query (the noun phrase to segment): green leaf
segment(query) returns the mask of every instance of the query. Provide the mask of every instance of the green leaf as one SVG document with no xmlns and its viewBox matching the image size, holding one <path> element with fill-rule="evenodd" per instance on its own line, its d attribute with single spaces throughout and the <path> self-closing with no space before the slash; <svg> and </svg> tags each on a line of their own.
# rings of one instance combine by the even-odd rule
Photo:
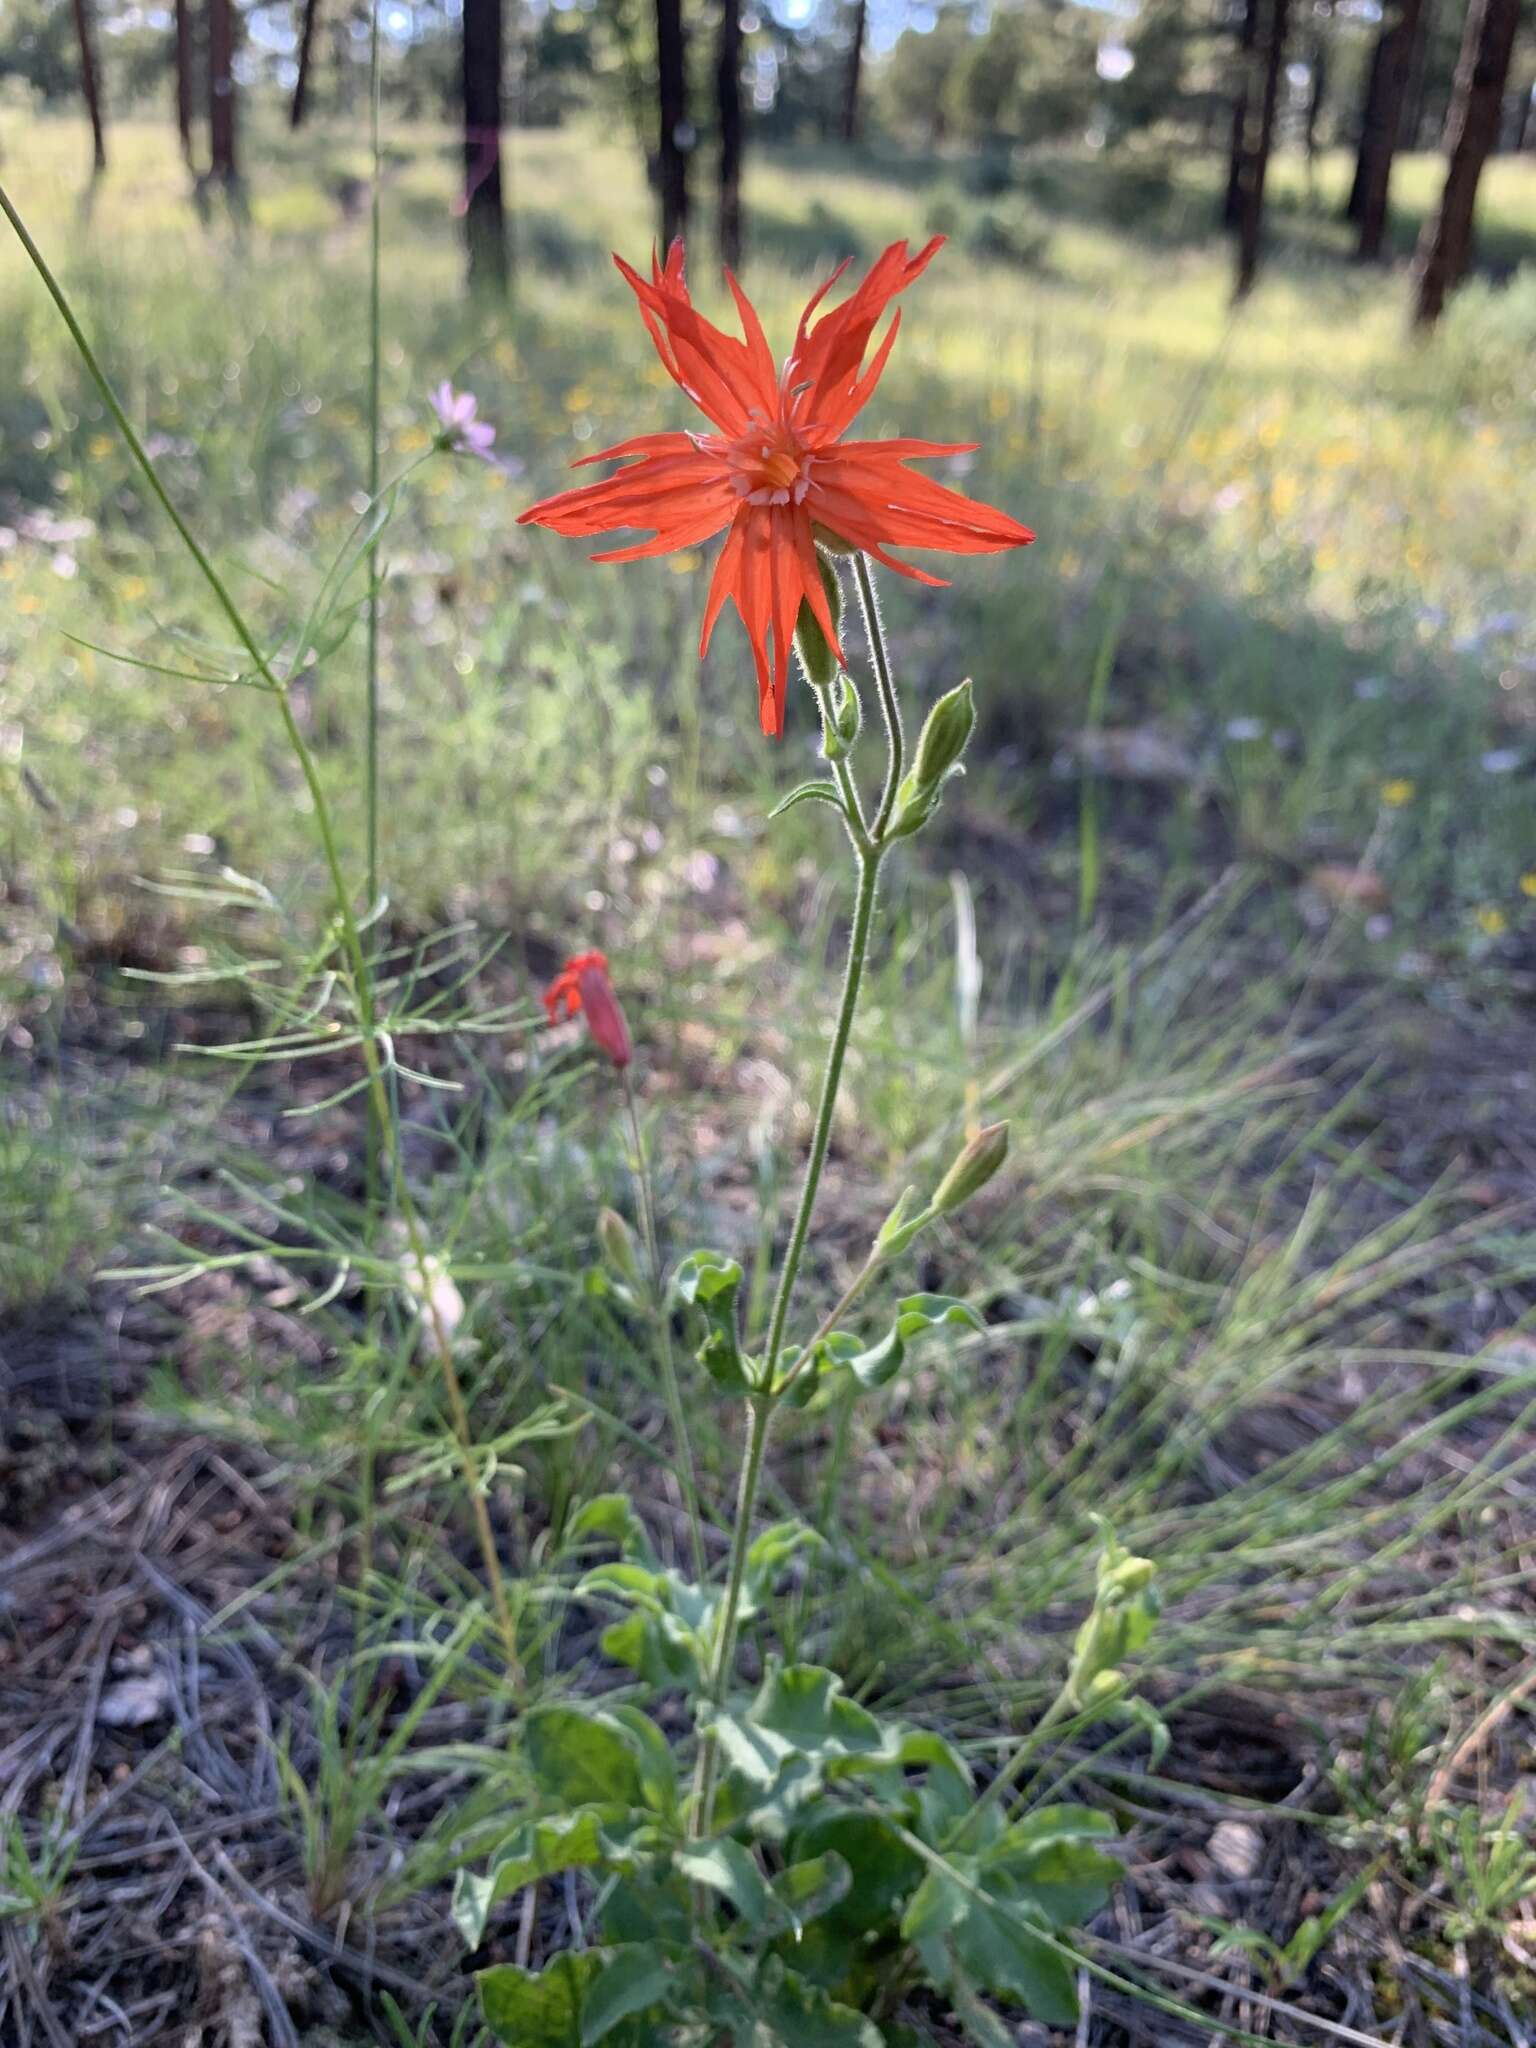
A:
<svg viewBox="0 0 1536 2048">
<path fill-rule="evenodd" d="M 1124 1874 L 1120 1862 L 1085 1842 L 1059 1839 L 1042 1847 L 1019 1851 L 1011 1847 L 1008 1836 L 985 1858 L 988 1870 L 996 1870 L 1006 1877 L 1010 1890 L 1035 1909 L 1052 1927 L 1060 1929 L 1083 1925 L 1106 1905 L 1114 1883 Z"/>
<path fill-rule="evenodd" d="M 662 1944 L 650 1942 L 621 1947 L 610 1952 L 610 1958 L 585 1987 L 581 2008 L 581 2048 L 595 2048 L 619 2023 L 663 2002 L 669 1991 L 673 1964 Z"/>
<path fill-rule="evenodd" d="M 601 1929 L 606 1940 L 627 1944 L 638 1944 L 654 1940 L 685 1949 L 692 1939 L 691 1905 L 686 1884 L 679 1879 L 669 1859 L 655 1859 L 614 1881 L 600 1904 Z"/>
<path fill-rule="evenodd" d="M 769 821 L 806 801 L 822 801 L 832 804 L 842 814 L 846 815 L 841 797 L 830 783 L 823 781 L 808 781 L 799 785 L 778 802 L 768 814 Z"/>
<path fill-rule="evenodd" d="M 658 1725 L 639 1708 L 626 1702 L 608 1709 L 608 1713 L 631 1737 L 640 1772 L 642 1791 L 647 1808 L 669 1820 L 675 1818 L 678 1808 L 678 1763 L 670 1744 Z"/>
<path fill-rule="evenodd" d="M 1123 1870 L 1121 1863 L 1097 1845 L 1117 1834 L 1114 1821 L 1090 1808 L 1072 1805 L 1042 1807 L 1008 1828 L 982 1858 L 988 1884 L 1027 1904 L 1054 1928 L 1063 1929 L 1084 1924 L 1103 1908 Z"/>
<path fill-rule="evenodd" d="M 610 1626 L 601 1639 L 607 1655 L 635 1670 L 655 1686 L 667 1687 L 682 1685 L 693 1691 L 701 1687 L 720 1597 L 717 1591 L 698 1587 L 675 1572 L 636 1562 L 621 1561 L 593 1568 L 575 1588 L 579 1596 L 607 1596 L 639 1610 L 634 1617 Z"/>
<path fill-rule="evenodd" d="M 535 1779 L 550 1799 L 569 1806 L 609 1805 L 632 1809 L 645 1801 L 633 1734 L 607 1713 L 566 1706 L 545 1706 L 531 1710 L 522 1723 L 523 1746 Z"/>
<path fill-rule="evenodd" d="M 871 2020 L 834 2000 L 775 1957 L 768 1960 L 762 1973 L 756 2016 L 775 2048 L 841 2048 L 886 2048 L 881 2033 Z"/>
<path fill-rule="evenodd" d="M 975 2048 L 1014 2048 L 1015 2034 L 982 2000 L 976 1989 L 951 1957 L 949 1969 L 948 1990 L 955 2014 Z"/>
<path fill-rule="evenodd" d="M 673 1852 L 677 1870 L 691 1883 L 705 1886 L 727 1899 L 747 1926 L 755 1931 L 763 1926 L 771 1913 L 772 1897 L 755 1859 L 743 1845 L 727 1837 L 711 1841 L 692 1843 Z"/>
<path fill-rule="evenodd" d="M 623 1852 L 604 1838 L 599 1815 L 589 1810 L 523 1823 L 496 1854 L 489 1873 L 483 1877 L 462 1869 L 456 1879 L 452 1909 L 456 1925 L 469 1948 L 479 1946 L 493 1906 L 537 1879 L 566 1870 L 623 1861 Z"/>
<path fill-rule="evenodd" d="M 851 1869 L 842 1855 L 831 1851 L 789 1864 L 778 1876 L 771 1886 L 775 1920 L 786 1925 L 797 1942 L 807 1926 L 830 1912 L 847 1897 L 851 1886 Z"/>
<path fill-rule="evenodd" d="M 884 1338 L 870 1348 L 848 1333 L 833 1331 L 820 1345 L 824 1370 L 847 1371 L 862 1388 L 871 1389 L 886 1385 L 901 1371 L 909 1341 L 924 1331 L 948 1325 L 980 1330 L 986 1327 L 976 1310 L 963 1300 L 932 1294 L 917 1294 L 900 1300 L 892 1325 Z"/>
<path fill-rule="evenodd" d="M 886 1927 L 898 1920 L 898 1905 L 910 1895 L 924 1875 L 924 1865 L 887 1819 L 825 1803 L 795 1827 L 790 1841 L 793 1855 L 814 1860 L 834 1854 L 851 1874 L 845 1895 L 828 1907 L 829 1926 L 848 1940 Z"/>
<path fill-rule="evenodd" d="M 582 2007 L 587 1987 L 603 1967 L 601 1951 L 591 1950 L 582 1952 L 566 1951 L 554 1957 L 539 1974 L 507 1963 L 476 1973 L 484 2022 L 498 2039 L 517 2048 L 583 2048 Z"/>
<path fill-rule="evenodd" d="M 974 1858 L 954 1856 L 945 1870 L 930 1869 L 908 1906 L 901 1929 L 917 1949 L 931 1981 L 940 1989 L 950 1988 L 955 1968 L 982 1989 L 1019 2002 L 1031 2016 L 1053 2025 L 1071 2025 L 1077 2017 L 1075 1979 L 1068 1956 L 1055 1946 L 1045 1920 L 1026 1899 L 1006 1892 L 995 1875 L 982 1874 Z"/>
<path fill-rule="evenodd" d="M 574 1549 L 586 1543 L 610 1542 L 627 1558 L 654 1565 L 656 1561 L 647 1533 L 628 1496 L 621 1493 L 598 1495 L 588 1501 L 569 1522 L 565 1534 L 565 1549 Z"/>
<path fill-rule="evenodd" d="M 679 1631 L 670 1616 L 659 1618 L 638 1614 L 608 1626 L 600 1640 L 604 1655 L 636 1672 L 651 1685 L 663 1689 L 679 1686 L 695 1692 L 703 1688 L 705 1676 L 704 1661 L 694 1644 Z"/>
<path fill-rule="evenodd" d="M 735 1393 L 749 1392 L 752 1384 L 739 1346 L 736 1301 L 744 1275 L 738 1262 L 713 1251 L 698 1251 L 682 1260 L 673 1276 L 672 1287 L 679 1299 L 695 1310 L 704 1323 L 705 1335 L 695 1355 L 722 1390 Z"/>
<path fill-rule="evenodd" d="M 843 1695 L 841 1679 L 821 1666 L 772 1666 L 750 1707 L 742 1714 L 722 1717 L 715 1729 L 727 1762 L 753 1785 L 767 1789 L 793 1757 L 803 1757 L 818 1765 L 835 1758 L 889 1754 L 895 1743 L 872 1714 Z"/>
<path fill-rule="evenodd" d="M 796 1520 L 785 1520 L 763 1531 L 750 1545 L 746 1559 L 745 1582 L 752 1608 L 760 1608 L 772 1593 L 775 1581 L 793 1556 L 805 1548 L 827 1549 L 826 1539 L 803 1522 Z"/>
</svg>

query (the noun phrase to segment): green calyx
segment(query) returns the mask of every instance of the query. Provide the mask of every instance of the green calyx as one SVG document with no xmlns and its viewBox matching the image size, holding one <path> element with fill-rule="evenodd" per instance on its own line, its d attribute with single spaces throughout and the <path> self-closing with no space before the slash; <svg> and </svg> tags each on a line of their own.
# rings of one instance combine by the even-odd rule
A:
<svg viewBox="0 0 1536 2048">
<path fill-rule="evenodd" d="M 808 601 L 802 598 L 795 631 L 796 650 L 807 681 L 819 693 L 829 690 L 839 675 L 841 666 L 833 646 Z M 835 633 L 841 630 L 842 596 L 840 581 L 828 557 L 818 550 L 817 563 L 829 613 Z"/>
</svg>

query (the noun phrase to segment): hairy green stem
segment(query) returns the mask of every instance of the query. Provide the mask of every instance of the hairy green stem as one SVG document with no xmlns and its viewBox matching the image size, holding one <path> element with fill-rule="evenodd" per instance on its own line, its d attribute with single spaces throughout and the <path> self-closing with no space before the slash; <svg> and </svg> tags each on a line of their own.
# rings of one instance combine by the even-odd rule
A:
<svg viewBox="0 0 1536 2048">
<path fill-rule="evenodd" d="M 653 1311 L 663 1389 L 679 1463 L 679 1476 L 689 1517 L 693 1563 L 696 1579 L 702 1582 L 706 1566 L 693 1451 L 676 1370 L 670 1320 L 667 1313 L 665 1276 L 660 1253 L 649 1165 L 631 1072 L 627 1066 L 621 1072 L 634 1154 L 634 1173 L 651 1282 Z"/>
<path fill-rule="evenodd" d="M 883 850 L 881 831 L 899 783 L 902 759 L 901 728 L 873 586 L 863 555 L 855 557 L 869 643 L 882 694 L 889 752 L 882 811 L 872 835 L 865 830 L 850 772 L 843 761 L 833 762 L 834 777 L 843 796 L 858 877 L 841 1000 L 824 1072 L 814 1128 L 799 1199 L 774 1298 L 757 1390 L 748 1399 L 750 1420 L 742 1465 L 726 1586 L 708 1677 L 709 1702 L 718 1713 L 728 1689 L 735 1654 L 742 1589 L 771 1419 L 777 1398 L 775 1383 L 789 1314 L 814 1212 L 866 964 Z M 700 1742 L 689 1831 L 697 1838 L 707 1835 L 712 1824 L 719 1746 L 711 1731 Z"/>
<path fill-rule="evenodd" d="M 866 634 L 875 672 L 888 743 L 887 773 L 872 835 L 879 842 L 891 817 L 904 768 L 904 736 L 899 703 L 892 679 L 875 586 L 868 558 L 861 552 L 854 556 L 855 574 Z"/>
<path fill-rule="evenodd" d="M 472 1513 L 511 1676 L 520 1683 L 515 1627 L 483 1494 L 476 1473 L 468 1415 L 449 1340 L 431 1284 L 430 1266 L 415 1207 L 402 1172 L 398 1125 L 392 1111 L 380 1054 L 371 972 L 341 862 L 330 810 L 315 760 L 297 722 L 289 696 L 218 571 L 169 494 L 56 277 L 1 183 L 0 206 L 52 299 L 86 367 L 148 487 L 192 559 L 267 690 L 276 698 L 286 737 L 307 788 L 331 884 L 350 991 L 357 1014 L 369 1099 L 384 1137 L 411 1254 L 421 1276 L 423 1306 L 444 1383 Z"/>
</svg>

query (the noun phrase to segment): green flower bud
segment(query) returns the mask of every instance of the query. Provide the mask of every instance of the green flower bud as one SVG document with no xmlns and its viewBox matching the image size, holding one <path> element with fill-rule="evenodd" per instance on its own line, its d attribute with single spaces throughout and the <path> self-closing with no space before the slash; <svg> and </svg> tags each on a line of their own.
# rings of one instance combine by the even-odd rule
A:
<svg viewBox="0 0 1536 2048">
<path fill-rule="evenodd" d="M 1124 1693 L 1128 1684 L 1123 1673 L 1117 1669 L 1107 1668 L 1096 1672 L 1080 1697 L 1079 1705 L 1085 1711 L 1105 1704 Z"/>
<path fill-rule="evenodd" d="M 942 1179 L 931 1200 L 931 1206 L 937 1213 L 949 1213 L 958 1209 L 993 1178 L 1006 1160 L 1009 1142 L 1009 1124 L 1005 1121 L 982 1129 L 969 1141 Z"/>
<path fill-rule="evenodd" d="M 839 740 L 845 749 L 851 747 L 857 739 L 862 725 L 862 708 L 858 693 L 851 678 L 844 672 L 836 681 L 830 694 L 832 721 Z"/>
<path fill-rule="evenodd" d="M 918 790 L 935 792 L 944 779 L 960 760 L 976 723 L 971 680 L 967 679 L 939 699 L 930 712 L 919 739 L 912 777 Z"/>
<path fill-rule="evenodd" d="M 599 1243 L 605 1262 L 616 1277 L 633 1284 L 639 1284 L 640 1270 L 633 1236 L 623 1218 L 613 1209 L 605 1207 L 599 1211 L 596 1228 Z"/>
<path fill-rule="evenodd" d="M 1104 1588 L 1113 1590 L 1123 1597 L 1143 1591 L 1152 1584 L 1156 1569 L 1152 1560 L 1142 1557 L 1128 1556 L 1113 1566 L 1103 1576 L 1101 1583 Z"/>
<path fill-rule="evenodd" d="M 795 631 L 796 649 L 808 682 L 819 692 L 829 690 L 838 675 L 840 666 L 836 655 L 808 600 L 802 599 Z M 817 562 L 830 616 L 835 630 L 840 630 L 842 603 L 841 585 L 835 571 L 826 556 L 818 552 Z"/>
</svg>

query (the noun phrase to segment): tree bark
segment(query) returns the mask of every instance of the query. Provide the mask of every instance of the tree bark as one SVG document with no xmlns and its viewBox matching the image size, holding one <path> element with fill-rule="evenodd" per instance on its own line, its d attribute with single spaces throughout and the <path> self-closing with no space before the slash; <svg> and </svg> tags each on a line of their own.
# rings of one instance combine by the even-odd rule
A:
<svg viewBox="0 0 1536 2048">
<path fill-rule="evenodd" d="M 314 37 L 320 8 L 320 0 L 304 0 L 296 75 L 290 110 L 290 129 L 297 130 L 302 124 L 306 113 L 312 61 Z"/>
<path fill-rule="evenodd" d="M 177 126 L 183 157 L 190 168 L 193 162 L 193 77 L 192 24 L 189 0 L 175 0 L 174 18 L 175 97 Z"/>
<path fill-rule="evenodd" d="M 232 186 L 237 180 L 235 83 L 233 73 L 234 23 L 232 0 L 208 0 L 207 11 L 210 177 Z"/>
<path fill-rule="evenodd" d="M 1319 24 L 1313 33 L 1309 57 L 1309 90 L 1305 119 L 1305 150 L 1310 178 L 1318 154 L 1318 129 L 1327 94 L 1330 75 L 1329 44 L 1326 28 Z"/>
<path fill-rule="evenodd" d="M 502 0 L 464 0 L 462 16 L 462 96 L 464 123 L 464 191 L 461 203 L 465 227 L 469 285 L 472 291 L 505 295 L 510 278 L 505 219 L 501 151 L 503 38 Z"/>
<path fill-rule="evenodd" d="M 1412 323 L 1417 329 L 1432 326 L 1442 311 L 1446 297 L 1462 281 L 1470 265 L 1477 191 L 1483 168 L 1498 140 L 1503 100 L 1520 12 L 1520 0 L 1471 0 L 1445 131 L 1447 174 L 1437 215 L 1425 223 L 1414 259 L 1412 278 Z"/>
<path fill-rule="evenodd" d="M 1258 122 L 1246 121 L 1240 162 L 1238 244 L 1234 302 L 1244 299 L 1256 279 L 1261 249 L 1265 184 L 1285 63 L 1285 49 L 1289 23 L 1289 0 L 1269 0 L 1264 51 L 1264 75 Z"/>
<path fill-rule="evenodd" d="M 730 269 L 739 269 L 742 257 L 741 169 L 743 144 L 743 119 L 741 93 L 742 43 L 740 0 L 721 0 L 716 76 L 717 114 L 719 133 L 718 245 L 722 263 Z"/>
<path fill-rule="evenodd" d="M 107 161 L 99 75 L 94 42 L 94 26 L 90 10 L 90 0 L 73 0 L 73 11 L 79 51 L 82 89 L 89 117 L 92 133 L 94 172 L 99 174 L 105 170 Z"/>
<path fill-rule="evenodd" d="M 1351 187 L 1342 216 L 1351 223 L 1358 223 L 1362 214 L 1366 181 L 1367 155 L 1370 139 L 1379 129 L 1379 106 L 1389 29 L 1383 28 L 1373 45 L 1358 124 L 1356 162 Z"/>
<path fill-rule="evenodd" d="M 856 0 L 853 24 L 844 81 L 841 121 L 842 140 L 851 143 L 857 139 L 860 120 L 860 98 L 863 57 L 867 26 L 868 0 Z"/>
<path fill-rule="evenodd" d="M 681 0 L 656 0 L 658 81 L 658 149 L 657 162 L 663 247 L 669 249 L 674 241 L 686 235 L 688 217 L 688 154 L 693 139 L 687 120 L 686 51 Z"/>
<path fill-rule="evenodd" d="M 1238 83 L 1231 113 L 1228 175 L 1221 208 L 1221 225 L 1231 231 L 1239 226 L 1242 214 L 1242 173 L 1252 85 L 1253 56 L 1257 42 L 1260 0 L 1244 0 L 1244 10 L 1239 31 Z"/>
<path fill-rule="evenodd" d="M 1411 152 L 1422 147 L 1428 93 L 1430 45 L 1434 31 L 1437 0 L 1422 0 L 1421 25 L 1412 59 L 1398 146 Z"/>
<path fill-rule="evenodd" d="M 1374 262 L 1381 256 L 1388 218 L 1388 195 L 1393 159 L 1398 143 L 1414 52 L 1423 21 L 1422 0 L 1400 0 L 1399 10 L 1379 40 L 1380 64 L 1379 89 L 1366 112 L 1370 123 L 1362 132 L 1356 170 L 1360 191 L 1356 258 L 1362 262 Z"/>
</svg>

